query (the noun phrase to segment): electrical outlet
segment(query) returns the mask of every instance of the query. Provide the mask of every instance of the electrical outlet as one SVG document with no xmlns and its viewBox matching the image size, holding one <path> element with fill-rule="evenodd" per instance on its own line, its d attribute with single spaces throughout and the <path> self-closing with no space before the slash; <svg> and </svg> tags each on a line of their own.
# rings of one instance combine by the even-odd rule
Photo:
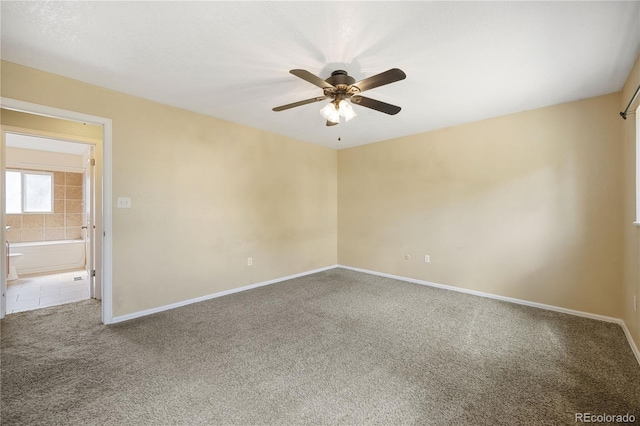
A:
<svg viewBox="0 0 640 426">
<path fill-rule="evenodd" d="M 429 255 L 425 255 L 424 260 L 425 263 L 430 263 L 430 257 Z"/>
<path fill-rule="evenodd" d="M 247 260 L 247 264 L 248 266 L 252 266 L 252 259 L 250 256 Z"/>
</svg>

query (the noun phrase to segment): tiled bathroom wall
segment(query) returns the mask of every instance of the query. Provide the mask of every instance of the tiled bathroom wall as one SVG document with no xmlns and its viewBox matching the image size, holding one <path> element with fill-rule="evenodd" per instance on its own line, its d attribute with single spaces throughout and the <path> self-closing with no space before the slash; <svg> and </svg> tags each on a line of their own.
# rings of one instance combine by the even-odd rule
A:
<svg viewBox="0 0 640 426">
<path fill-rule="evenodd" d="M 25 242 L 82 239 L 84 235 L 81 228 L 85 223 L 83 201 L 83 185 L 84 181 L 82 173 L 54 172 L 54 212 L 42 214 L 7 214 L 6 224 L 12 227 L 6 234 L 7 240 L 11 242 Z"/>
</svg>

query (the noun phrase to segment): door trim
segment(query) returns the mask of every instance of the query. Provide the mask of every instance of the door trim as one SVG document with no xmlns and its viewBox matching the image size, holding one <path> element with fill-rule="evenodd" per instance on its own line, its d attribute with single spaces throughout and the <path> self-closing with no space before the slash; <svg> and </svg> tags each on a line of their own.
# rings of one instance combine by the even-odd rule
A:
<svg viewBox="0 0 640 426">
<path fill-rule="evenodd" d="M 102 212 L 95 213 L 102 216 L 102 229 L 96 229 L 98 235 L 102 232 L 101 246 L 102 302 L 102 322 L 110 325 L 113 321 L 112 290 L 112 263 L 113 257 L 112 249 L 113 245 L 112 236 L 112 119 L 106 118 L 22 101 L 4 97 L 0 97 L 0 106 L 6 109 L 38 115 L 67 120 L 101 125 L 103 130 L 101 160 L 102 158 L 102 174 L 98 170 L 97 174 L 102 176 Z M 6 288 L 6 274 L 2 273 L 0 277 L 3 291 L 0 306 L 0 318 L 4 317 L 6 309 L 6 298 L 4 292 Z M 5 165 L 5 143 L 3 139 L 1 148 L 2 158 L 0 162 L 0 172 L 4 177 Z M 5 217 L 3 213 L 0 217 L 0 234 L 5 241 Z M 5 190 L 4 185 L 0 185 L 0 208 L 4 210 Z M 1 245 L 0 254 L 4 256 L 4 244 Z"/>
</svg>

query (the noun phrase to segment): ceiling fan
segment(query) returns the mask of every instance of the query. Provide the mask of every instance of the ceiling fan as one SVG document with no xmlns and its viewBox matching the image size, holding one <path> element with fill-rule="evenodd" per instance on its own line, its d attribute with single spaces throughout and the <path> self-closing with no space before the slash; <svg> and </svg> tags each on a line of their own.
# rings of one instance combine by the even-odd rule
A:
<svg viewBox="0 0 640 426">
<path fill-rule="evenodd" d="M 362 92 L 381 86 L 405 79 L 406 75 L 402 70 L 395 68 L 364 79 L 358 82 L 344 70 L 337 70 L 332 72 L 330 77 L 324 80 L 305 70 L 299 69 L 290 70 L 290 73 L 323 89 L 323 95 L 309 99 L 273 108 L 273 111 L 281 111 L 300 106 L 329 99 L 332 101 L 319 111 L 327 119 L 326 126 L 333 126 L 339 124 L 341 115 L 347 122 L 357 115 L 348 101 L 354 104 L 373 109 L 391 115 L 397 114 L 401 109 L 400 107 L 359 95 Z"/>
</svg>

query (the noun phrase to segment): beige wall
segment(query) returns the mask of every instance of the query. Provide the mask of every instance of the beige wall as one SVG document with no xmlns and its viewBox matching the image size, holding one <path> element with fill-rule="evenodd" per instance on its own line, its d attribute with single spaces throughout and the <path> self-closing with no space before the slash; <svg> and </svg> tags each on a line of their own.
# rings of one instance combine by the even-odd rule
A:
<svg viewBox="0 0 640 426">
<path fill-rule="evenodd" d="M 622 149 L 619 110 L 620 94 L 605 96 L 544 108 L 339 151 L 338 156 L 339 187 L 338 192 L 338 260 L 340 264 L 620 318 L 622 266 Z M 423 262 L 426 254 L 431 255 L 431 264 Z"/>
<path fill-rule="evenodd" d="M 149 101 L 7 62 L 2 62 L 2 96 L 113 119 L 113 197 L 132 197 L 132 209 L 113 209 L 113 308 L 115 317 L 221 291 L 332 265 L 337 261 L 337 190 L 336 151 Z M 253 266 L 247 266 L 247 257 L 253 257 Z"/>
<path fill-rule="evenodd" d="M 639 307 L 640 305 L 640 228 L 634 224 L 636 211 L 636 114 L 629 114 L 626 121 L 620 118 L 624 148 L 624 279 L 622 316 L 635 341 L 636 346 L 640 348 L 640 310 L 634 311 L 633 306 L 633 296 L 637 295 Z M 620 101 L 619 108 L 622 112 L 631 99 L 640 82 L 640 56 L 634 66 L 622 91 L 622 95 Z M 637 109 L 640 104 L 640 98 L 631 106 L 630 111 Z"/>
<path fill-rule="evenodd" d="M 113 197 L 132 197 L 133 209 L 114 209 L 114 315 L 121 315 L 338 263 L 363 268 L 625 319 L 637 338 L 639 318 L 628 312 L 628 293 L 637 291 L 639 267 L 635 261 L 640 243 L 637 227 L 627 227 L 635 199 L 634 162 L 627 151 L 634 148 L 628 122 L 623 124 L 617 112 L 629 96 L 620 93 L 550 107 L 344 150 L 336 151 L 156 103 L 2 61 L 2 96 L 81 112 L 113 119 Z M 431 255 L 431 264 L 424 263 L 424 254 Z M 254 266 L 246 266 L 247 257 L 253 257 Z M 635 84 L 631 76 L 624 92 Z"/>
</svg>

